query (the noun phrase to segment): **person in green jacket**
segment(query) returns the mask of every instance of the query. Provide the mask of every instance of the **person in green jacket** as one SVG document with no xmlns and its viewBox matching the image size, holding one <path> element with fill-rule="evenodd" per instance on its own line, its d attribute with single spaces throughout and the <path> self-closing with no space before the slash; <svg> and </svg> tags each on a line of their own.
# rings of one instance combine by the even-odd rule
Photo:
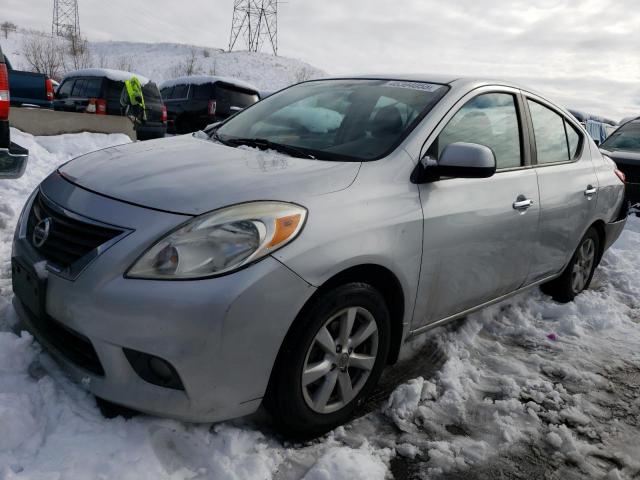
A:
<svg viewBox="0 0 640 480">
<path fill-rule="evenodd" d="M 126 115 L 132 118 L 135 124 L 137 124 L 146 121 L 146 108 L 141 84 L 139 80 L 136 76 L 132 76 L 131 79 L 125 81 L 125 87 L 123 90 L 121 98 L 121 104 L 125 109 Z"/>
</svg>

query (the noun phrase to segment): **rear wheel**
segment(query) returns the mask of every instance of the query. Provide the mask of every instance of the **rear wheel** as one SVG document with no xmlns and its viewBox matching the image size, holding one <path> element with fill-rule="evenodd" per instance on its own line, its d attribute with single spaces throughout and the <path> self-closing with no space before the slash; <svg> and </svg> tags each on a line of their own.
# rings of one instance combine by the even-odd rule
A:
<svg viewBox="0 0 640 480">
<path fill-rule="evenodd" d="M 316 298 L 297 320 L 284 344 L 274 371 L 265 403 L 280 430 L 288 436 L 298 438 L 309 438 L 320 435 L 349 420 L 355 409 L 369 394 L 379 378 L 386 362 L 389 346 L 390 319 L 388 309 L 380 293 L 368 284 L 351 283 L 336 288 Z"/>
<path fill-rule="evenodd" d="M 582 239 L 571 260 L 560 277 L 552 281 L 545 284 L 541 287 L 544 293 L 550 295 L 557 301 L 564 303 L 572 301 L 578 294 L 587 289 L 590 284 L 598 262 L 600 243 L 599 235 L 595 229 L 591 227 Z"/>
</svg>

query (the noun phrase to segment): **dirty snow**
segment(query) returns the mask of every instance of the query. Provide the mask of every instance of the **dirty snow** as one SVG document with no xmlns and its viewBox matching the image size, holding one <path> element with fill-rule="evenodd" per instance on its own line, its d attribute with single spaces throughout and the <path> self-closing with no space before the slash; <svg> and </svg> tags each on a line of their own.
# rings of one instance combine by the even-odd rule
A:
<svg viewBox="0 0 640 480">
<path fill-rule="evenodd" d="M 27 333 L 12 333 L 17 318 L 11 305 L 10 250 L 15 221 L 30 191 L 55 167 L 77 154 L 129 141 L 122 135 L 82 134 L 35 138 L 12 129 L 12 139 L 30 149 L 31 155 L 26 177 L 17 181 L 0 181 L 0 433 L 0 479 L 98 478 L 103 479 L 323 479 L 444 478 L 632 478 L 640 473 L 640 308 L 640 219 L 631 218 L 622 237 L 605 256 L 591 289 L 567 305 L 558 305 L 535 289 L 434 332 L 413 347 L 413 356 L 405 353 L 403 363 L 386 373 L 402 380 L 361 417 L 321 439 L 300 446 L 287 443 L 272 433 L 266 420 L 255 418 L 215 425 L 195 425 L 145 416 L 105 419 L 92 396 L 70 380 Z"/>
</svg>

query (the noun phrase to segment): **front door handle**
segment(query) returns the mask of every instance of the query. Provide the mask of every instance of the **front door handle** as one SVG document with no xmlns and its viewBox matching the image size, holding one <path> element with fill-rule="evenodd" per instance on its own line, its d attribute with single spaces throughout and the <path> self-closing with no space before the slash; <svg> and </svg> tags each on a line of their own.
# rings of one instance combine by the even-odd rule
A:
<svg viewBox="0 0 640 480">
<path fill-rule="evenodd" d="M 521 194 L 513 204 L 513 209 L 518 210 L 516 211 L 524 212 L 530 208 L 534 204 L 533 200 L 529 199 L 528 199 L 522 195 Z"/>
<path fill-rule="evenodd" d="M 584 195 L 589 199 L 591 199 L 597 192 L 597 188 L 592 186 L 593 185 L 588 185 L 585 191 L 584 190 Z"/>
</svg>

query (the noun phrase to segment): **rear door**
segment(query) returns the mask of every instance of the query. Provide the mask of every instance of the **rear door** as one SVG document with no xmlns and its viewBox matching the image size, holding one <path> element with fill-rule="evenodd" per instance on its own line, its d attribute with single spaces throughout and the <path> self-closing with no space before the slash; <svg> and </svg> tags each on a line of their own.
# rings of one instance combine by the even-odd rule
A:
<svg viewBox="0 0 640 480">
<path fill-rule="evenodd" d="M 445 117 L 444 126 L 426 153 L 436 162 L 446 146 L 455 142 L 466 142 L 484 145 L 492 149 L 496 157 L 498 171 L 492 178 L 476 179 L 450 178 L 418 185 L 424 214 L 423 256 L 416 311 L 421 313 L 414 320 L 415 328 L 450 317 L 514 291 L 523 285 L 529 272 L 532 251 L 537 237 L 539 210 L 538 186 L 535 170 L 531 168 L 528 132 L 522 121 L 522 99 L 518 90 L 513 89 L 486 87 L 470 93 Z"/>
<path fill-rule="evenodd" d="M 590 150 L 586 141 L 586 134 L 575 122 L 551 104 L 536 96 L 527 94 L 525 102 L 529 127 L 532 133 L 534 149 L 533 158 L 538 179 L 541 206 L 539 235 L 532 256 L 532 266 L 528 281 L 532 283 L 561 271 L 569 260 L 586 230 L 594 220 L 599 186 Z"/>
</svg>

